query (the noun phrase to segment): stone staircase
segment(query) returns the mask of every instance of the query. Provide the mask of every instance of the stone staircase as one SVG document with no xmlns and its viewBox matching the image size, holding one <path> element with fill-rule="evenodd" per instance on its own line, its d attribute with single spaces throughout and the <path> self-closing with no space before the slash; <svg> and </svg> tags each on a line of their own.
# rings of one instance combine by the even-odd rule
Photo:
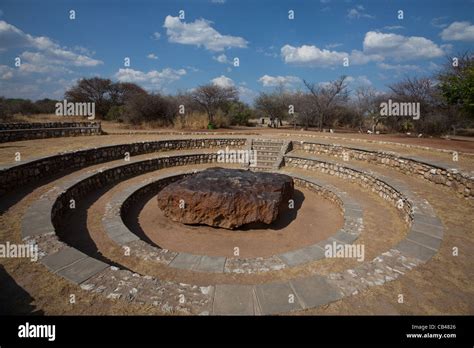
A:
<svg viewBox="0 0 474 348">
<path fill-rule="evenodd" d="M 250 166 L 250 169 L 257 171 L 270 171 L 279 169 L 282 164 L 284 154 L 288 152 L 289 142 L 281 140 L 259 139 L 252 139 L 251 146 L 251 150 L 256 150 L 256 164 Z"/>
</svg>

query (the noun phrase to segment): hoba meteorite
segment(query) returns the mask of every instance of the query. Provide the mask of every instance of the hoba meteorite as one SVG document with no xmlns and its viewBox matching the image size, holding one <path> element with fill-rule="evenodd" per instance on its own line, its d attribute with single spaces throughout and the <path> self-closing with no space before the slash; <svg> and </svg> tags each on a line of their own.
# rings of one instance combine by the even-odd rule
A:
<svg viewBox="0 0 474 348">
<path fill-rule="evenodd" d="M 234 229 L 245 224 L 254 223 L 270 224 L 277 219 L 278 215 L 288 208 L 289 200 L 293 198 L 294 186 L 293 179 L 286 175 L 276 173 L 260 172 L 253 172 L 245 170 L 220 168 L 216 167 L 207 169 L 172 183 L 159 192 L 157 196 L 158 205 L 165 215 L 172 220 L 186 224 L 202 224 L 229 229 Z"/>
</svg>

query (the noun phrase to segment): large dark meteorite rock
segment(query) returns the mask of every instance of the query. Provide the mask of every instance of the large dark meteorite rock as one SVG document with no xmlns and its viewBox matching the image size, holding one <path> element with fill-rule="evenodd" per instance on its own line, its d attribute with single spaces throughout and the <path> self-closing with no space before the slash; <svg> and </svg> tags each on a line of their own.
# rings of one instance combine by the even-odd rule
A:
<svg viewBox="0 0 474 348">
<path fill-rule="evenodd" d="M 293 196 L 294 186 L 292 178 L 286 175 L 233 169 L 211 168 L 175 182 L 165 187 L 157 196 L 158 205 L 167 217 L 173 220 L 187 224 L 204 224 L 212 226 L 233 229 L 245 224 L 256 222 L 269 224 L 275 220 L 280 212 L 288 208 L 288 202 Z"/>
</svg>

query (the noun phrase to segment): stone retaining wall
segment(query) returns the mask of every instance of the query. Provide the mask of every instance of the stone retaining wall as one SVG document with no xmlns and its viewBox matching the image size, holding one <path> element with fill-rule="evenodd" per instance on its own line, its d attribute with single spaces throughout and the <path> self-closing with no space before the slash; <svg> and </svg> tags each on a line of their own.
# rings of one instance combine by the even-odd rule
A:
<svg viewBox="0 0 474 348">
<path fill-rule="evenodd" d="M 348 159 L 353 159 L 390 167 L 398 170 L 408 175 L 414 175 L 425 179 L 433 183 L 443 185 L 451 188 L 466 197 L 474 198 L 474 177 L 466 173 L 459 172 L 458 170 L 439 163 L 431 163 L 425 160 L 411 157 L 403 157 L 391 152 L 373 151 L 330 144 L 326 144 L 310 142 L 301 142 L 293 141 L 293 148 L 296 150 L 303 150 L 309 153 L 322 154 L 340 158 L 344 158 L 345 153 Z"/>
<path fill-rule="evenodd" d="M 363 172 L 353 168 L 326 161 L 295 156 L 285 156 L 285 165 L 289 167 L 294 167 L 306 170 L 310 170 L 314 171 L 318 170 L 324 173 L 344 179 L 354 180 L 363 187 L 371 190 L 376 193 L 382 198 L 386 200 L 403 212 L 405 220 L 410 224 L 413 219 L 413 214 L 412 203 L 408 200 L 404 194 L 385 182 L 367 172 Z"/>
<path fill-rule="evenodd" d="M 151 193 L 156 194 L 163 187 L 169 183 L 191 174 L 191 172 L 161 176 L 153 181 L 147 180 L 141 183 L 132 185 L 125 190 L 114 195 L 108 203 L 102 221 L 104 229 L 109 237 L 119 245 L 129 247 L 132 255 L 141 259 L 151 260 L 175 268 L 198 272 L 249 274 L 276 271 L 325 258 L 323 250 L 326 244 L 331 244 L 334 240 L 338 243 L 351 243 L 357 239 L 363 229 L 363 212 L 361 206 L 354 200 L 333 186 L 320 181 L 306 177 L 292 175 L 296 186 L 303 186 L 333 202 L 340 208 L 344 218 L 344 226 L 331 237 L 312 245 L 268 257 L 246 258 L 212 257 L 202 255 L 192 254 L 157 248 L 143 242 L 125 225 L 124 219 L 131 205 L 144 195 Z"/>
<path fill-rule="evenodd" d="M 30 182 L 54 175 L 67 170 L 75 169 L 119 159 L 124 158 L 127 151 L 130 156 L 162 151 L 199 149 L 206 148 L 224 148 L 228 146 L 232 148 L 237 148 L 245 146 L 246 138 L 223 138 L 221 139 L 194 139 L 168 140 L 115 145 L 85 150 L 75 151 L 28 161 L 20 162 L 20 164 L 0 167 L 0 195 Z"/>
<path fill-rule="evenodd" d="M 48 122 L 46 123 L 0 123 L 0 143 L 27 140 L 58 137 L 93 135 L 102 135 L 101 122 Z"/>
<path fill-rule="evenodd" d="M 329 174 L 352 180 L 357 179 L 361 185 L 384 186 L 376 189 L 380 196 L 391 201 L 405 194 L 410 202 L 410 210 L 402 209 L 414 220 L 406 239 L 377 257 L 354 268 L 324 276 L 314 274 L 283 281 L 268 282 L 256 285 L 222 284 L 197 285 L 166 281 L 120 269 L 99 261 L 57 241 L 53 243 L 56 250 L 41 257 L 40 262 L 53 272 L 77 284 L 84 290 L 100 293 L 103 297 L 156 306 L 164 311 L 200 314 L 260 314 L 269 315 L 322 306 L 347 296 L 355 295 L 373 286 L 378 286 L 393 280 L 434 256 L 442 243 L 443 226 L 427 201 L 414 197 L 409 189 L 383 178 L 374 183 L 371 179 L 375 174 L 360 172 L 355 169 L 313 159 L 289 156 L 286 163 L 303 169 L 329 171 Z M 93 173 L 83 173 L 57 188 L 50 196 L 44 195 L 29 208 L 22 222 L 22 236 L 32 236 L 43 239 L 48 248 L 53 244 L 48 241 L 55 238 L 54 228 L 45 228 L 41 222 L 50 218 L 49 213 L 56 220 L 68 207 L 70 198 L 75 198 L 115 181 L 148 171 L 171 166 L 204 163 L 217 160 L 217 154 L 194 154 L 151 159 L 124 165 L 119 165 Z M 277 256 L 289 266 L 305 263 L 309 257 L 312 261 L 324 258 L 322 246 L 312 246 Z M 362 212 L 346 194 L 341 197 L 347 219 L 348 211 L 355 217 L 362 216 Z M 356 237 L 341 231 L 336 234 L 334 239 L 343 243 L 352 243 Z M 318 190 L 327 190 L 331 185 L 323 185 L 313 178 L 309 186 Z M 131 194 L 137 189 L 130 187 L 121 192 Z M 288 301 L 288 294 L 293 294 L 295 298 L 294 304 Z M 303 183 L 307 179 L 298 176 L 298 182 Z M 185 301 L 178 301 L 179 295 L 184 296 Z M 346 242 L 341 236 L 352 238 Z M 240 302 L 235 298 L 246 299 Z M 243 270 L 235 265 L 239 272 Z"/>
<path fill-rule="evenodd" d="M 14 123 L 0 123 L 0 131 L 11 130 L 39 129 L 60 128 L 77 128 L 81 127 L 86 128 L 94 128 L 101 127 L 101 122 L 32 122 L 25 123 L 27 122 L 16 122 Z"/>
<path fill-rule="evenodd" d="M 69 207 L 71 199 L 78 200 L 88 193 L 124 179 L 160 169 L 178 166 L 193 165 L 217 162 L 218 155 L 213 153 L 207 154 L 199 154 L 183 155 L 155 158 L 118 166 L 99 172 L 80 181 L 59 196 L 54 205 L 51 214 L 51 218 L 55 227 L 60 223 L 61 217 Z"/>
</svg>

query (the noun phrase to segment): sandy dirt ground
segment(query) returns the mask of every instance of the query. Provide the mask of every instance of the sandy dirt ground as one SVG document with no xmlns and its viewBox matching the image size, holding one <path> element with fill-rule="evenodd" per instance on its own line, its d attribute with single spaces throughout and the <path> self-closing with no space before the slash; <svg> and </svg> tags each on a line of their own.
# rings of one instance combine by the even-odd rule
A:
<svg viewBox="0 0 474 348">
<path fill-rule="evenodd" d="M 399 172 L 392 169 L 355 161 L 349 163 L 404 181 L 414 192 L 424 198 L 432 205 L 445 227 L 445 234 L 440 250 L 429 262 L 414 269 L 396 280 L 319 308 L 291 314 L 351 314 L 474 314 L 474 227 L 474 202 L 456 196 L 451 190 Z M 149 173 L 107 187 L 83 199 L 63 229 L 57 232 L 79 249 L 137 272 L 164 279 L 198 284 L 223 283 L 258 284 L 269 281 L 291 279 L 311 274 L 326 274 L 357 266 L 357 260 L 324 260 L 286 270 L 250 275 L 216 275 L 169 269 L 153 262 L 124 257 L 121 248 L 110 240 L 102 229 L 101 220 L 106 204 L 112 195 L 133 182 L 145 179 L 155 174 Z M 25 259 L 0 258 L 0 313 L 65 314 L 162 314 L 153 307 L 104 298 L 86 291 L 49 272 L 45 267 Z M 293 171 L 325 180 L 357 199 L 364 209 L 364 229 L 357 243 L 364 243 L 366 248 L 366 260 L 370 260 L 406 236 L 407 228 L 397 210 L 372 193 L 346 181 L 316 172 L 299 171 Z M 49 139 L 0 144 L 0 163 L 12 164 L 15 151 L 20 151 L 24 159 L 54 154 L 69 150 L 129 142 L 179 138 L 175 135 L 118 135 Z M 88 170 L 104 166 L 105 164 L 85 168 L 72 173 L 43 180 L 40 185 L 26 186 L 1 199 L 0 242 L 21 243 L 20 230 L 21 218 L 29 205 L 62 180 Z M 346 140 L 350 138 L 370 138 L 366 135 L 331 135 L 340 142 L 422 156 L 428 158 L 449 161 L 451 155 L 434 151 L 410 149 L 395 145 L 382 145 Z M 472 142 L 461 142 L 438 139 L 405 139 L 399 137 L 379 136 L 380 139 L 474 153 Z M 323 214 L 322 219 L 312 223 L 327 223 L 333 228 L 329 212 L 330 202 L 319 202 L 318 207 L 305 213 L 303 209 L 313 198 L 317 203 L 319 198 L 308 193 L 300 209 L 302 215 Z M 136 212 L 138 217 L 147 216 L 150 226 L 157 226 L 151 214 L 146 214 L 146 209 L 153 209 L 151 200 L 142 203 L 144 207 Z M 206 244 L 196 236 L 193 243 L 198 243 L 209 252 L 222 248 Z M 464 163 L 461 156 L 459 165 L 471 171 L 473 167 L 472 159 L 468 156 Z M 168 238 L 165 233 L 154 236 L 155 228 L 149 232 L 150 238 Z M 76 305 L 68 302 L 69 294 L 76 294 Z M 397 302 L 398 294 L 404 294 L 405 303 L 401 304 Z M 195 231 L 183 229 L 180 239 Z M 175 247 L 186 247 L 176 236 Z M 459 256 L 453 256 L 453 247 L 459 248 Z M 299 240 L 291 243 L 297 245 L 303 232 L 299 231 Z M 173 172 L 173 167 L 159 172 Z M 264 133 L 269 137 L 277 130 Z M 147 154 L 143 158 L 152 157 L 157 154 Z M 244 231 L 256 234 L 263 231 Z M 300 221 L 296 219 L 286 227 Z M 115 161 L 106 164 L 121 163 Z"/>
<path fill-rule="evenodd" d="M 151 197 L 144 206 L 139 215 L 139 225 L 147 236 L 157 245 L 163 248 L 176 251 L 213 256 L 233 257 L 234 247 L 239 247 L 240 256 L 246 258 L 267 257 L 313 244 L 325 239 L 336 233 L 343 224 L 342 213 L 338 207 L 315 193 L 305 189 L 296 189 L 293 198 L 295 202 L 295 210 L 288 210 L 280 214 L 277 220 L 267 227 L 255 228 L 241 228 L 234 230 L 229 230 L 204 226 L 191 226 L 170 221 L 157 206 L 156 196 Z"/>
</svg>

